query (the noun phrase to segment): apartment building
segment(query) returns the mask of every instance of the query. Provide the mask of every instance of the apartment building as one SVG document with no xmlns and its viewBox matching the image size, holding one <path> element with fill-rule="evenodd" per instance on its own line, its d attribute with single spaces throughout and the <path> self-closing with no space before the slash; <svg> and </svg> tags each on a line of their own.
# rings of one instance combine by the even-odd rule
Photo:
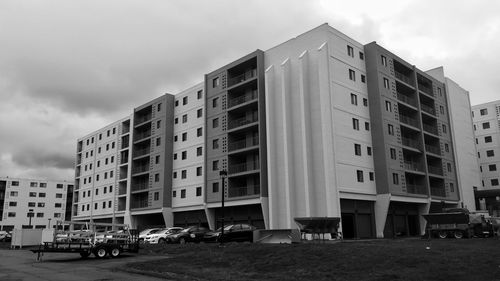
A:
<svg viewBox="0 0 500 281">
<path fill-rule="evenodd" d="M 344 238 L 390 237 L 420 235 L 426 226 L 420 214 L 441 210 L 445 207 L 474 207 L 472 191 L 478 184 L 477 162 L 472 161 L 475 154 L 468 92 L 444 75 L 442 68 L 422 71 L 374 42 L 364 45 L 325 24 L 265 51 L 257 50 L 205 75 L 204 82 L 172 96 L 166 95 L 134 110 L 134 114 L 110 127 L 128 122 L 133 127 L 128 133 L 131 147 L 112 152 L 123 159 L 124 152 L 132 158 L 116 167 L 119 193 L 106 216 L 139 226 L 163 224 L 170 225 L 205 224 L 212 228 L 220 227 L 222 197 L 225 201 L 224 216 L 227 222 L 246 222 L 262 228 L 295 228 L 294 217 L 341 217 Z M 93 133 L 79 140 L 79 155 L 87 154 L 85 143 L 97 134 Z M 157 121 L 155 115 L 167 98 L 166 112 Z M 85 213 L 79 219 L 96 219 L 97 211 Z M 160 128 L 161 134 L 155 133 L 151 128 Z M 88 188 L 96 189 L 95 179 Z M 98 211 L 102 203 L 93 204 Z"/>
<path fill-rule="evenodd" d="M 26 228 L 47 228 L 53 226 L 57 220 L 71 220 L 71 211 L 73 191 L 73 182 L 63 181 L 32 179 L 0 177 L 0 230 L 8 230 Z"/>
</svg>

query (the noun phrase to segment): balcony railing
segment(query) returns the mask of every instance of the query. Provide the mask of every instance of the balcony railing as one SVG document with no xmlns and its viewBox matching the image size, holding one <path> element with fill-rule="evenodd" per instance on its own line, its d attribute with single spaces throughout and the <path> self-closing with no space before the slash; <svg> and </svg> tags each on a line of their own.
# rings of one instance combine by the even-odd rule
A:
<svg viewBox="0 0 500 281">
<path fill-rule="evenodd" d="M 131 191 L 136 191 L 148 189 L 149 185 L 148 182 L 138 182 L 140 183 L 136 183 L 132 184 L 131 189 Z"/>
<path fill-rule="evenodd" d="M 133 155 L 135 156 L 133 157 L 137 157 L 145 155 L 150 153 L 150 148 L 146 148 L 142 149 L 139 149 L 135 150 Z"/>
<path fill-rule="evenodd" d="M 240 104 L 257 99 L 258 95 L 257 90 L 255 90 L 250 93 L 251 94 L 246 94 L 235 98 L 229 99 L 228 106 L 229 104 L 229 108 L 233 107 Z"/>
<path fill-rule="evenodd" d="M 140 166 L 137 166 L 132 169 L 132 174 L 135 174 L 145 172 L 149 170 L 149 165 L 144 165 Z"/>
<path fill-rule="evenodd" d="M 404 161 L 404 168 L 407 170 L 415 171 L 419 171 L 421 172 L 423 170 L 421 165 L 419 164 L 421 163 L 410 161 Z"/>
<path fill-rule="evenodd" d="M 229 121 L 228 128 L 231 129 L 246 125 L 258 121 L 258 118 L 256 114 L 251 117 L 244 117 L 236 119 Z"/>
<path fill-rule="evenodd" d="M 432 125 L 429 125 L 424 123 L 423 126 L 424 131 L 429 132 L 427 133 L 431 133 L 435 135 L 438 135 L 438 131 L 436 126 Z"/>
<path fill-rule="evenodd" d="M 398 100 L 399 100 L 405 103 L 413 106 L 416 107 L 417 105 L 416 99 L 410 97 L 406 95 L 399 93 L 397 93 Z"/>
<path fill-rule="evenodd" d="M 129 132 L 130 130 L 130 126 L 123 126 L 122 129 L 122 134 L 125 134 Z"/>
<path fill-rule="evenodd" d="M 440 148 L 432 145 L 427 145 L 426 143 L 425 148 L 427 152 L 430 152 L 437 155 L 441 155 L 441 151 Z"/>
<path fill-rule="evenodd" d="M 119 191 L 118 195 L 123 195 L 127 193 L 127 187 L 125 186 L 126 187 L 121 187 L 120 186 Z"/>
<path fill-rule="evenodd" d="M 414 185 L 408 184 L 406 185 L 407 193 L 414 194 L 427 194 L 427 190 L 426 190 L 425 186 L 421 185 Z"/>
<path fill-rule="evenodd" d="M 134 141 L 137 141 L 151 136 L 151 131 L 145 131 L 147 132 L 143 132 L 135 134 Z"/>
<path fill-rule="evenodd" d="M 259 195 L 260 193 L 260 185 L 253 185 L 249 186 L 235 187 L 230 187 L 229 190 L 229 197 L 239 197 L 255 195 Z"/>
<path fill-rule="evenodd" d="M 443 170 L 441 166 L 438 166 L 428 165 L 428 169 L 429 173 L 437 175 L 443 175 Z"/>
<path fill-rule="evenodd" d="M 143 123 L 147 121 L 151 120 L 152 116 L 151 114 L 146 114 L 148 115 L 137 117 L 135 120 L 135 125 Z"/>
<path fill-rule="evenodd" d="M 119 180 L 121 180 L 126 179 L 128 175 L 127 170 L 124 170 L 126 171 L 120 173 Z"/>
<path fill-rule="evenodd" d="M 421 107 L 422 111 L 423 111 L 432 115 L 436 115 L 436 112 L 434 108 L 430 106 L 423 104 L 421 104 Z"/>
<path fill-rule="evenodd" d="M 257 70 L 255 69 L 253 69 L 246 72 L 234 77 L 229 79 L 229 86 L 231 86 L 242 82 L 252 78 L 256 76 Z"/>
<path fill-rule="evenodd" d="M 414 127 L 419 127 L 419 123 L 417 119 L 407 116 L 403 115 L 399 115 L 399 119 L 402 123 L 410 125 Z"/>
<path fill-rule="evenodd" d="M 133 209 L 140 208 L 144 208 L 149 207 L 148 200 L 142 200 L 138 201 L 132 201 L 131 208 Z"/>
<path fill-rule="evenodd" d="M 419 83 L 418 86 L 419 90 L 431 96 L 434 96 L 432 88 L 430 88 Z"/>
<path fill-rule="evenodd" d="M 420 149 L 420 142 L 416 140 L 410 138 L 402 137 L 402 143 L 403 145 L 417 149 Z"/>
<path fill-rule="evenodd" d="M 126 142 L 122 142 L 121 150 L 122 149 L 124 149 L 129 147 L 129 143 L 127 140 Z"/>
<path fill-rule="evenodd" d="M 228 146 L 229 151 L 232 151 L 242 149 L 249 147 L 255 146 L 259 144 L 259 139 L 258 137 L 254 137 L 250 140 L 245 139 L 233 142 L 230 142 Z"/>
<path fill-rule="evenodd" d="M 229 173 L 232 174 L 240 173 L 249 171 L 258 170 L 259 168 L 259 162 L 253 161 L 252 162 L 248 162 L 229 166 Z"/>
<path fill-rule="evenodd" d="M 446 197 L 446 192 L 444 187 L 432 187 L 431 185 L 431 195 L 434 196 Z"/>
<path fill-rule="evenodd" d="M 396 78 L 406 83 L 406 84 L 413 85 L 413 81 L 410 77 L 399 72 L 395 71 L 395 74 Z"/>
</svg>

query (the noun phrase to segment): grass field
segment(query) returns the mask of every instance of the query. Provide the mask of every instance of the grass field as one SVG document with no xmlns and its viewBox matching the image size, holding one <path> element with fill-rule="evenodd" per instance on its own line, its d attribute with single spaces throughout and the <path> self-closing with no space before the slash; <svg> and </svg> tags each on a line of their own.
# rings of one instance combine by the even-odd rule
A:
<svg viewBox="0 0 500 281">
<path fill-rule="evenodd" d="M 227 244 L 224 248 L 214 244 L 162 245 L 145 245 L 140 254 L 159 255 L 158 260 L 154 262 L 129 264 L 127 268 L 145 272 L 175 280 L 444 280 L 500 280 L 500 241 L 496 238 L 488 239 L 468 239 L 458 240 L 450 239 L 429 241 L 421 239 L 381 240 L 330 243 L 280 244 Z"/>
</svg>

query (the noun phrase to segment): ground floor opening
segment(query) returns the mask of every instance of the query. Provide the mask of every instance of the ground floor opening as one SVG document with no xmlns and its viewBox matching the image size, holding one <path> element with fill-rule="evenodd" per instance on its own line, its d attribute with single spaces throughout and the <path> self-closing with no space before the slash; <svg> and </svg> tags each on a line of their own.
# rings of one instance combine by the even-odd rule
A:
<svg viewBox="0 0 500 281">
<path fill-rule="evenodd" d="M 255 204 L 251 205 L 247 205 L 224 207 L 224 225 L 232 224 L 243 223 L 252 225 L 260 229 L 265 229 L 264 217 L 263 216 L 262 208 L 260 204 Z M 215 208 L 215 228 L 219 228 L 222 224 L 221 220 L 222 216 L 222 208 Z"/>
<path fill-rule="evenodd" d="M 420 234 L 419 205 L 414 203 L 394 202 L 390 202 L 389 208 L 384 229 L 384 237 L 387 238 L 405 237 L 414 236 L 419 236 Z"/>
<path fill-rule="evenodd" d="M 373 201 L 356 200 L 340 199 L 341 213 L 342 235 L 344 239 L 354 239 L 375 238 L 376 235 L 375 230 L 374 205 Z"/>
<path fill-rule="evenodd" d="M 174 226 L 181 227 L 186 227 L 194 225 L 202 226 L 207 227 L 209 226 L 205 210 L 201 209 L 203 210 L 198 210 L 179 212 L 174 212 L 173 215 Z"/>
</svg>

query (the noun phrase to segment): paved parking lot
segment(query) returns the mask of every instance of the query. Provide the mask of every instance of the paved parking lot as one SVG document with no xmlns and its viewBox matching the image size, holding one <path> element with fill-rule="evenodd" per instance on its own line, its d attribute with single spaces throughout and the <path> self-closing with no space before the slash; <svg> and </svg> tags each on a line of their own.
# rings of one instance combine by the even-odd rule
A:
<svg viewBox="0 0 500 281">
<path fill-rule="evenodd" d="M 155 256 L 151 256 L 127 254 L 114 259 L 108 258 L 100 260 L 92 257 L 82 260 L 78 254 L 56 253 L 45 253 L 40 262 L 36 260 L 37 255 L 27 250 L 14 250 L 0 249 L 0 280 L 4 281 L 25 280 L 58 280 L 65 281 L 70 280 L 74 281 L 85 280 L 146 280 L 165 280 L 147 276 L 141 275 L 123 271 L 117 268 L 125 267 L 127 263 L 157 259 L 160 257 Z"/>
</svg>

